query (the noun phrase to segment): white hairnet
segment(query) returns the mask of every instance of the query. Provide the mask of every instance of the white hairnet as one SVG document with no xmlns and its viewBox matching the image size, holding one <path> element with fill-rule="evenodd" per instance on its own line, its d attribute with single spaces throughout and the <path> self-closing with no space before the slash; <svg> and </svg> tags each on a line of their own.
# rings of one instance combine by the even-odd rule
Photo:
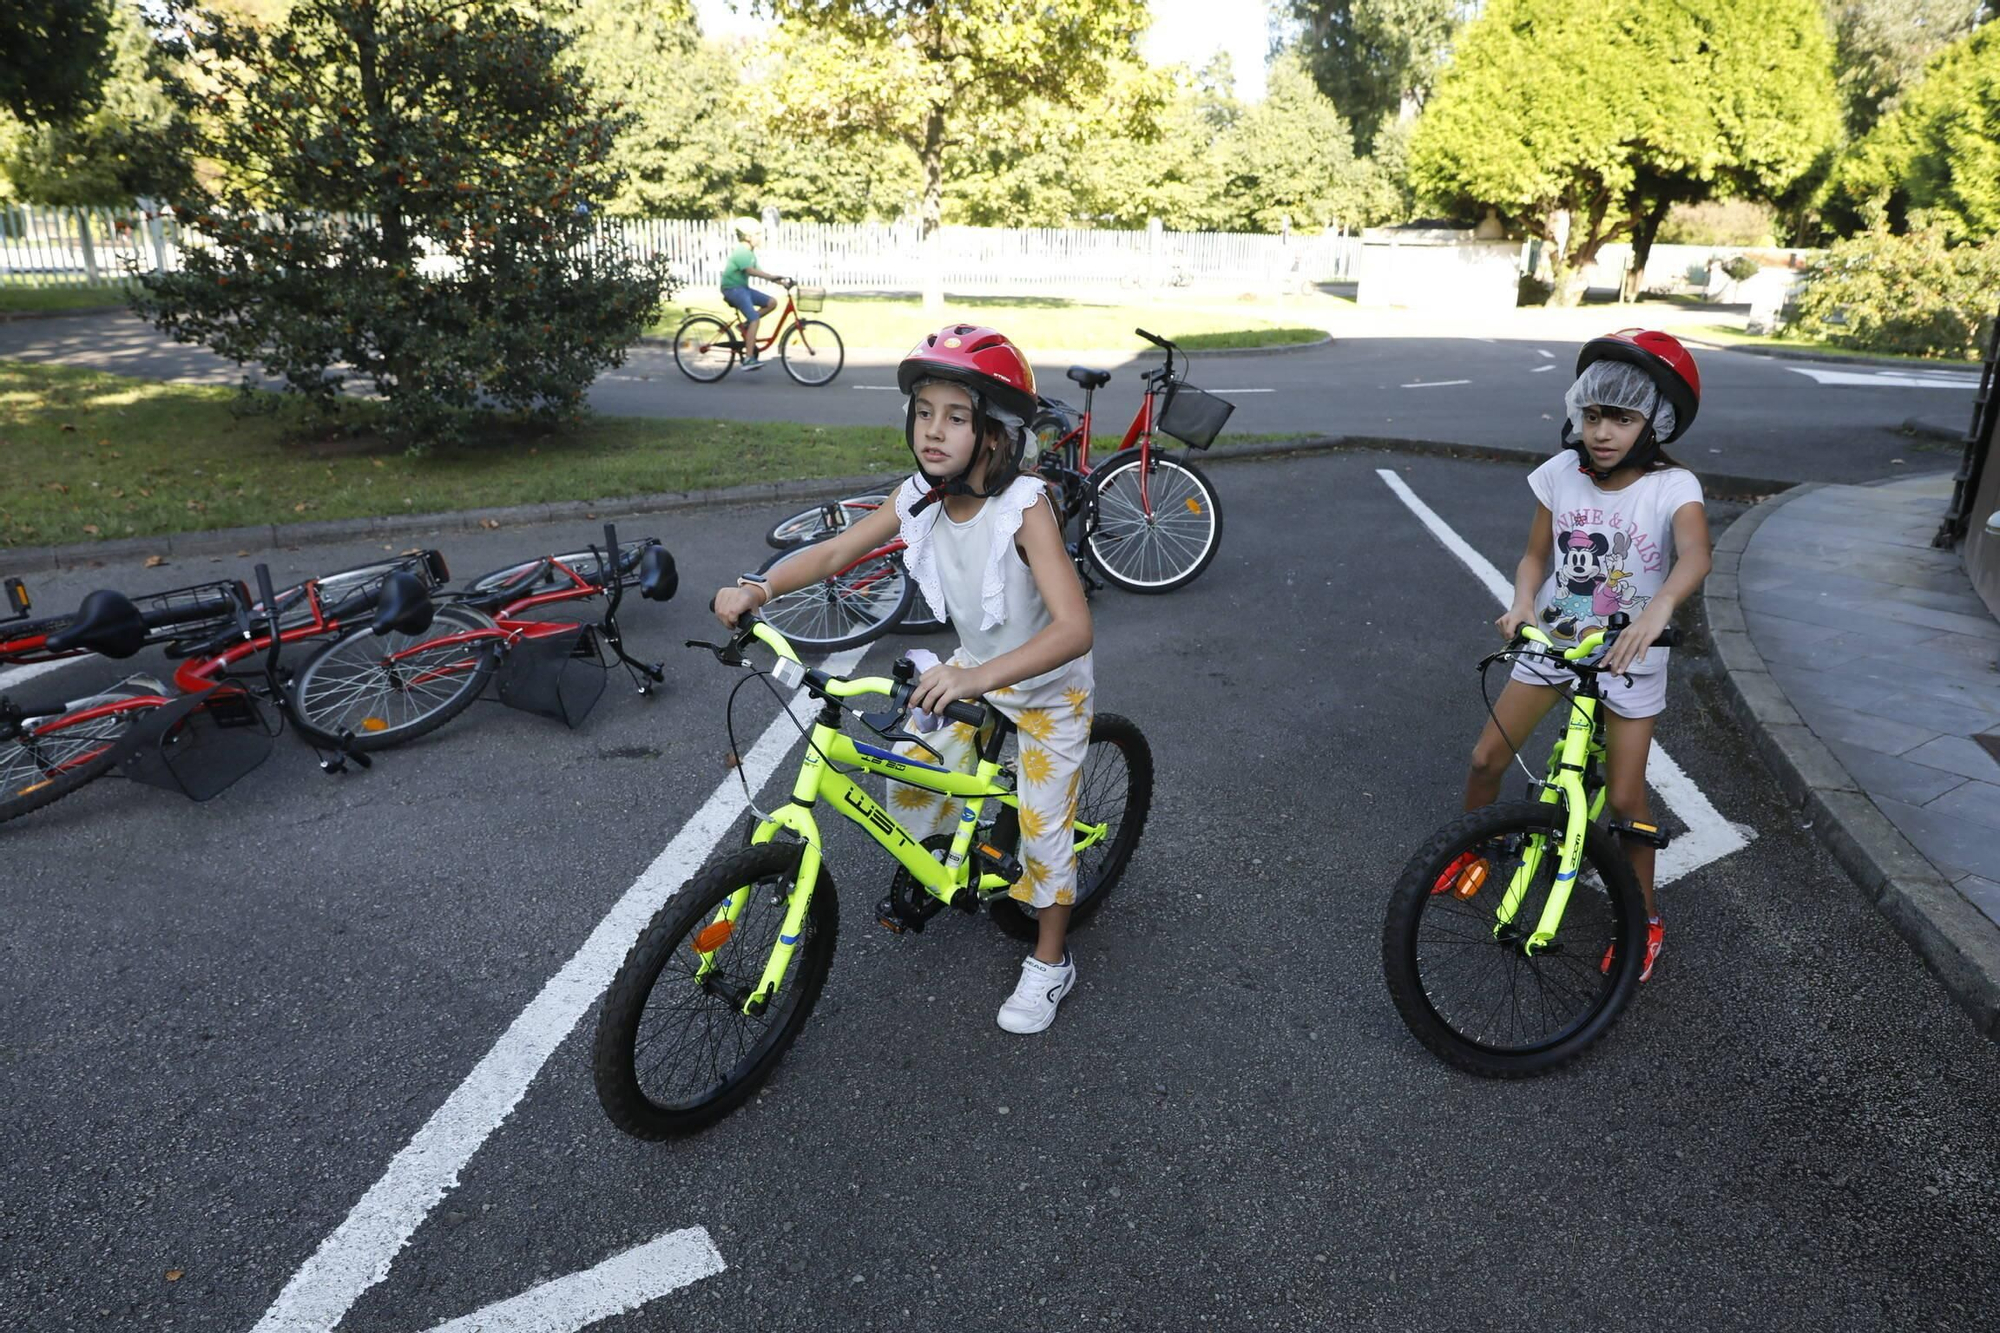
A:
<svg viewBox="0 0 2000 1333">
<path fill-rule="evenodd" d="M 1653 380 L 1645 371 L 1627 362 L 1606 359 L 1592 362 L 1575 380 L 1565 395 L 1567 414 L 1572 431 L 1580 435 L 1583 428 L 1582 414 L 1585 406 L 1631 410 L 1652 421 L 1657 438 L 1664 440 L 1673 434 L 1677 418 L 1671 403 L 1664 400 Z"/>
</svg>

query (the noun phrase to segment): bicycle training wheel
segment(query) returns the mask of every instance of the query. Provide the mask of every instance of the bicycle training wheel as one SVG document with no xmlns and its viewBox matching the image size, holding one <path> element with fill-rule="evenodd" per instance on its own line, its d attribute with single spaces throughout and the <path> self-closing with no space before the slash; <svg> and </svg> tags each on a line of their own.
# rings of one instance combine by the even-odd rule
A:
<svg viewBox="0 0 2000 1333">
<path fill-rule="evenodd" d="M 811 543 L 842 530 L 888 502 L 888 496 L 882 492 L 846 497 L 801 511 L 775 524 L 765 535 L 767 545 L 780 550 Z"/>
<path fill-rule="evenodd" d="M 817 386 L 830 382 L 844 366 L 844 346 L 837 332 L 830 325 L 818 320 L 800 320 L 786 331 L 779 344 L 780 361 L 789 376 L 800 385 Z"/>
<path fill-rule="evenodd" d="M 1607 1031 L 1632 994 L 1641 967 L 1646 921 L 1641 891 L 1615 838 L 1595 824 L 1586 833 L 1581 864 L 1554 939 L 1533 953 L 1525 947 L 1555 884 L 1565 815 L 1558 805 L 1514 801 L 1470 812 L 1439 830 L 1410 858 L 1393 892 L 1383 933 L 1383 966 L 1388 989 L 1404 1022 L 1427 1049 L 1458 1069 L 1488 1077 L 1519 1077 L 1554 1070 L 1576 1058 Z M 1513 886 L 1523 894 L 1511 914 L 1503 908 Z"/>
<path fill-rule="evenodd" d="M 1149 812 L 1153 781 L 1153 764 L 1148 743 L 1134 722 L 1117 715 L 1100 712 L 1092 720 L 1089 745 L 1079 770 L 1075 822 L 1088 825 L 1109 824 L 1105 839 L 1077 853 L 1077 889 L 1070 922 L 1072 929 L 1090 920 L 1119 882 L 1142 833 Z M 1033 942 L 1039 927 L 1031 908 L 1004 895 L 991 900 L 993 920 L 1013 938 Z"/>
<path fill-rule="evenodd" d="M 0 823 L 49 805 L 90 782 L 112 768 L 114 749 L 144 710 L 135 708 L 87 717 L 105 702 L 101 699 L 31 727 L 13 739 L 0 742 Z"/>
<path fill-rule="evenodd" d="M 712 316 L 696 315 L 685 320 L 676 333 L 673 346 L 674 361 L 679 369 L 691 379 L 704 383 L 718 381 L 733 369 L 740 345 L 734 334 L 722 320 Z"/>
<path fill-rule="evenodd" d="M 872 642 L 898 623 L 909 610 L 913 589 L 895 552 L 870 555 L 830 578 L 771 599 L 758 613 L 802 651 L 832 652 Z M 812 547 L 797 547 L 778 553 L 764 563 L 759 572 L 768 573 Z"/>
<path fill-rule="evenodd" d="M 1193 465 L 1154 454 L 1151 472 L 1143 473 L 1137 451 L 1117 456 L 1090 474 L 1095 514 L 1086 534 L 1085 549 L 1092 564 L 1115 586 L 1133 593 L 1163 593 L 1187 585 L 1203 571 L 1216 555 L 1222 530 L 1222 514 L 1213 484 Z"/>
<path fill-rule="evenodd" d="M 739 1106 L 764 1083 L 809 1018 L 830 969 L 839 925 L 834 884 L 822 867 L 789 967 L 767 1009 L 753 1016 L 742 1011 L 761 980 L 783 927 L 788 898 L 796 882 L 802 849 L 798 844 L 767 843 L 737 851 L 703 870 L 656 914 L 627 954 L 607 992 L 593 1046 L 593 1077 L 600 1103 L 616 1127 L 638 1138 L 662 1139 L 703 1129 Z"/>
<path fill-rule="evenodd" d="M 308 659 L 292 684 L 294 720 L 306 738 L 322 746 L 337 746 L 345 734 L 353 750 L 375 751 L 428 734 L 472 705 L 494 670 L 495 622 L 481 612 L 449 603 L 436 606 L 432 625 L 419 634 L 377 634 L 365 623 L 333 640 Z M 448 638 L 471 633 L 481 636 L 469 642 L 443 642 Z"/>
</svg>

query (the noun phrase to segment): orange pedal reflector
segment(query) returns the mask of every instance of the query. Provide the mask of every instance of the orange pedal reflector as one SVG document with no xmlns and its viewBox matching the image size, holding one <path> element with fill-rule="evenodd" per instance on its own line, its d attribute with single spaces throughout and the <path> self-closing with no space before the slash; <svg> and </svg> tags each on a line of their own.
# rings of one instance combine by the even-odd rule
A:
<svg viewBox="0 0 2000 1333">
<path fill-rule="evenodd" d="M 712 953 L 727 941 L 733 933 L 734 923 L 728 920 L 721 920 L 712 923 L 696 934 L 691 945 L 697 953 L 704 954 Z"/>
<path fill-rule="evenodd" d="M 1199 515 L 1203 510 L 1199 500 L 1193 497 L 1188 497 L 1185 502 L 1187 509 L 1192 513 Z"/>
<path fill-rule="evenodd" d="M 53 779 L 47 779 L 17 790 L 17 796 L 25 796 L 45 788 L 52 784 Z"/>
<path fill-rule="evenodd" d="M 385 720 L 377 717 L 368 717 L 361 720 L 361 730 L 373 733 L 387 730 L 389 725 Z"/>
<path fill-rule="evenodd" d="M 1461 899 L 1468 899 L 1476 895 L 1484 885 L 1489 873 L 1488 861 L 1480 859 L 1464 869 L 1458 877 L 1454 885 L 1454 894 Z"/>
</svg>

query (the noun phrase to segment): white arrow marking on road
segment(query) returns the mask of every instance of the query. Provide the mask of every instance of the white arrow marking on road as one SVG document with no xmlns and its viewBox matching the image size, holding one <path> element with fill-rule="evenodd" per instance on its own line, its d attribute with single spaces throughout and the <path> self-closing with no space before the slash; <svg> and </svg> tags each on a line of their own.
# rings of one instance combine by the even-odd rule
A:
<svg viewBox="0 0 2000 1333">
<path fill-rule="evenodd" d="M 1687 831 L 1672 841 L 1656 862 L 1656 884 L 1662 886 L 1745 847 L 1753 834 L 1725 820 L 1711 802 L 1656 740 L 1648 754 L 1647 781 L 1687 826 Z M 1513 590 L 1493 565 L 1463 540 L 1391 470 L 1378 468 L 1378 475 L 1444 546 L 1467 567 L 1504 608 L 1511 603 Z"/>
<path fill-rule="evenodd" d="M 1785 367 L 1795 373 L 1807 376 L 1824 385 L 1883 387 L 1917 387 L 1976 390 L 1980 381 L 1977 372 L 1939 371 L 1899 371 L 1893 370 L 1855 371 L 1826 369 L 1793 365 Z"/>
<path fill-rule="evenodd" d="M 1544 373 L 1552 371 L 1557 368 L 1552 365 L 1540 365 L 1530 369 L 1528 373 Z"/>
<path fill-rule="evenodd" d="M 467 1161 L 514 1109 L 546 1061 L 608 985 L 629 946 L 654 913 L 684 884 L 719 840 L 729 832 L 744 802 L 737 774 L 725 779 L 457 1088 L 390 1163 L 386 1171 L 288 1283 L 252 1333 L 331 1333 L 362 1293 L 386 1278 L 394 1259 L 428 1214 L 456 1184 Z M 755 793 L 810 726 L 811 698 L 801 690 L 765 730 L 742 764 L 741 777 Z M 847 675 L 865 654 L 865 647 L 835 655 L 824 664 L 832 674 Z"/>
<path fill-rule="evenodd" d="M 669 1233 L 607 1260 L 593 1268 L 536 1286 L 523 1294 L 435 1327 L 430 1333 L 573 1333 L 595 1322 L 630 1311 L 693 1282 L 723 1272 L 726 1266 L 704 1229 L 692 1228 Z"/>
<path fill-rule="evenodd" d="M 1464 385 L 1471 383 L 1470 379 L 1455 379 L 1446 381 L 1420 382 L 1405 383 L 1400 387 L 1407 388 L 1442 387 Z"/>
<path fill-rule="evenodd" d="M 1544 358 L 1553 359 L 1555 354 L 1545 349 L 1538 348 L 1536 349 L 1537 354 Z"/>
<path fill-rule="evenodd" d="M 850 386 L 851 389 L 861 391 L 874 391 L 901 392 L 897 386 L 892 386 L 855 384 Z"/>
</svg>

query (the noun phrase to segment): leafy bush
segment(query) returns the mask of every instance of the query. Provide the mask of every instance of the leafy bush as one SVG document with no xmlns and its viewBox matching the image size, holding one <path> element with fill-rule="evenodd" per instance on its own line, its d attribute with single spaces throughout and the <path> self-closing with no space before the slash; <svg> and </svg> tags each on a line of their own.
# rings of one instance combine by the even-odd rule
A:
<svg viewBox="0 0 2000 1333">
<path fill-rule="evenodd" d="M 1775 211 L 1769 204 L 1743 199 L 1725 199 L 1673 205 L 1663 222 L 1657 237 L 1658 243 L 1715 246 L 1754 246 L 1771 244 L 1775 231 Z"/>
<path fill-rule="evenodd" d="M 1532 275 L 1524 274 L 1519 277 L 1517 288 L 1517 306 L 1542 306 L 1547 304 L 1553 291 L 1552 284 Z"/>
<path fill-rule="evenodd" d="M 1835 243 L 1808 271 L 1798 303 L 1797 331 L 1835 345 L 1860 350 L 1935 357 L 1972 358 L 1980 355 L 2000 301 L 2000 240 L 1949 248 L 1941 231 L 1930 229 L 1900 236 L 1877 231 Z"/>
<path fill-rule="evenodd" d="M 1720 265 L 1727 277 L 1734 282 L 1744 282 L 1761 271 L 1761 265 L 1746 256 L 1739 255 L 1731 258 Z"/>
</svg>

